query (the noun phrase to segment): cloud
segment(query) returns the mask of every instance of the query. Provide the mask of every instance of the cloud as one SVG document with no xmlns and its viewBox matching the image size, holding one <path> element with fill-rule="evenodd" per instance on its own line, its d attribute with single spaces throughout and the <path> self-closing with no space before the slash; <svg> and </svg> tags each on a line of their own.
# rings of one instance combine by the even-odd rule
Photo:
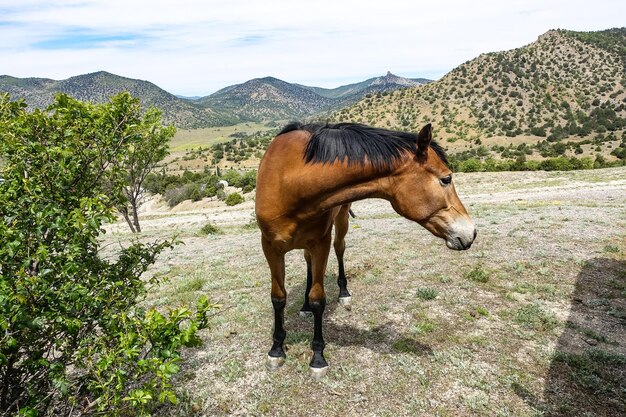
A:
<svg viewBox="0 0 626 417">
<path fill-rule="evenodd" d="M 52 37 L 32 43 L 31 47 L 44 50 L 78 50 L 100 48 L 126 48 L 131 47 L 136 48 L 140 46 L 150 39 L 148 36 L 141 34 L 119 33 L 103 33 L 93 32 L 87 29 L 69 30 L 61 35 L 56 37 Z"/>
<path fill-rule="evenodd" d="M 371 1 L 347 1 L 325 0 L 310 1 L 202 0 L 68 0 L 0 0 L 0 72 L 22 77 L 35 76 L 59 79 L 82 73 L 105 70 L 125 76 L 149 80 L 175 94 L 204 95 L 228 85 L 270 75 L 292 82 L 332 87 L 392 71 L 404 76 L 437 78 L 454 67 L 482 53 L 519 47 L 529 43 L 549 29 L 598 30 L 622 25 L 622 16 L 626 15 L 626 1 L 596 0 L 593 7 L 583 0 L 513 0 L 506 2 L 489 0 L 463 1 L 444 0 L 427 4 L 401 0 Z"/>
</svg>

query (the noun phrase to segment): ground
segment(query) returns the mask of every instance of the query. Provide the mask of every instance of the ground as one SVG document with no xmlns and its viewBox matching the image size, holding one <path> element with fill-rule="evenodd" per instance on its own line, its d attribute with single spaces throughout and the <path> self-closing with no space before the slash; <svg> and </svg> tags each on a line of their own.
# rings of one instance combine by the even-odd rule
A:
<svg viewBox="0 0 626 417">
<path fill-rule="evenodd" d="M 265 369 L 265 356 L 271 345 L 272 317 L 269 271 L 261 250 L 259 230 L 255 228 L 253 194 L 241 205 L 229 207 L 218 201 L 188 202 L 172 210 L 154 200 L 143 207 L 141 240 L 151 241 L 176 235 L 183 243 L 161 257 L 151 272 L 168 280 L 151 291 L 144 303 L 162 308 L 192 302 L 204 294 L 223 306 L 211 319 L 211 328 L 201 333 L 205 346 L 185 352 L 185 365 L 175 384 L 182 400 L 178 406 L 157 409 L 156 416 L 216 415 L 327 416 L 553 416 L 617 416 L 626 414 L 626 167 L 600 170 L 560 172 L 471 173 L 455 175 L 456 188 L 480 231 L 472 249 L 460 253 L 446 249 L 445 244 L 417 225 L 396 215 L 386 201 L 368 200 L 353 204 L 355 215 L 347 239 L 346 268 L 353 299 L 351 312 L 337 304 L 336 260 L 331 254 L 326 281 L 328 300 L 324 321 L 325 353 L 331 369 L 321 382 L 313 382 L 308 373 L 313 322 L 298 315 L 305 287 L 305 264 L 300 250 L 287 255 L 287 362 L 278 372 Z M 122 222 L 108 227 L 106 252 L 133 238 Z M 204 236 L 199 231 L 207 223 L 214 223 L 224 234 Z"/>
</svg>

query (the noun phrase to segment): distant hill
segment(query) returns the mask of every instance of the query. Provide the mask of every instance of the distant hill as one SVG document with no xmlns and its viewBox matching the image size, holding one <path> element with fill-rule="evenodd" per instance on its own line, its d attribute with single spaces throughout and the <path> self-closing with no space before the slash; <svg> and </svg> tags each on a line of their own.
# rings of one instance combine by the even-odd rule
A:
<svg viewBox="0 0 626 417">
<path fill-rule="evenodd" d="M 553 142 L 568 138 L 575 140 L 588 139 L 602 145 L 603 141 L 624 138 L 626 123 L 626 27 L 597 32 L 575 32 L 563 30 L 552 30 L 540 36 L 537 41 L 521 48 L 500 52 L 486 53 L 457 67 L 439 80 L 420 87 L 396 91 L 385 95 L 377 94 L 335 113 L 331 119 L 338 121 L 354 121 L 407 130 L 418 130 L 424 123 L 433 122 L 438 137 L 451 143 L 461 140 L 455 147 L 467 147 L 486 138 L 502 138 L 502 143 L 513 143 L 507 138 L 526 137 L 529 142 L 545 140 Z"/>
<path fill-rule="evenodd" d="M 51 104 L 56 93 L 61 92 L 80 100 L 99 103 L 105 102 L 112 96 L 124 91 L 128 91 L 134 96 L 139 98 L 144 107 L 155 106 L 163 111 L 165 122 L 186 128 L 226 125 L 236 123 L 238 118 L 204 107 L 200 107 L 177 97 L 169 93 L 150 82 L 127 78 L 102 71 L 73 77 L 60 81 L 38 78 L 17 78 L 5 75 L 0 77 L 0 92 L 8 92 L 13 99 L 22 98 L 32 108 L 44 108 Z"/>
<path fill-rule="evenodd" d="M 322 96 L 304 87 L 271 77 L 252 79 L 244 83 L 227 87 L 209 96 L 201 98 L 195 101 L 200 105 L 231 113 L 245 120 L 276 120 L 305 117 L 321 111 L 333 109 L 333 100 Z"/>
<path fill-rule="evenodd" d="M 344 102 L 356 101 L 364 97 L 368 94 L 381 92 L 393 91 L 399 89 L 413 87 L 425 84 L 432 81 L 423 78 L 413 79 L 400 77 L 389 72 L 384 76 L 371 78 L 362 82 L 342 86 L 332 89 L 327 89 L 323 88 L 302 86 L 324 97 L 334 99 L 338 99 Z"/>
<path fill-rule="evenodd" d="M 0 77 L 0 92 L 8 92 L 13 99 L 23 98 L 31 108 L 44 108 L 51 104 L 56 93 L 61 92 L 81 100 L 100 103 L 106 101 L 113 95 L 126 91 L 139 98 L 144 107 L 155 106 L 163 111 L 165 121 L 187 129 L 230 125 L 247 121 L 269 121 L 293 119 L 303 119 L 321 113 L 328 113 L 355 102 L 369 94 L 380 92 L 385 92 L 417 85 L 428 80 L 420 79 L 416 80 L 398 77 L 390 73 L 383 77 L 372 78 L 361 83 L 330 89 L 304 86 L 290 83 L 271 77 L 253 79 L 244 83 L 227 87 L 209 96 L 203 97 L 186 97 L 176 96 L 147 81 L 132 79 L 102 71 L 89 74 L 81 75 L 58 81 L 44 78 L 17 78 L 5 75 Z"/>
<path fill-rule="evenodd" d="M 411 79 L 399 77 L 389 73 L 385 76 L 372 78 L 362 82 L 339 87 L 334 89 L 327 89 L 290 83 L 271 77 L 260 78 L 251 80 L 244 83 L 227 87 L 209 96 L 200 99 L 196 101 L 199 105 L 204 105 L 221 111 L 230 112 L 245 120 L 253 121 L 295 119 L 304 118 L 323 112 L 330 112 L 350 104 L 354 103 L 369 94 L 381 93 L 421 85 L 430 81 L 423 79 Z"/>
</svg>

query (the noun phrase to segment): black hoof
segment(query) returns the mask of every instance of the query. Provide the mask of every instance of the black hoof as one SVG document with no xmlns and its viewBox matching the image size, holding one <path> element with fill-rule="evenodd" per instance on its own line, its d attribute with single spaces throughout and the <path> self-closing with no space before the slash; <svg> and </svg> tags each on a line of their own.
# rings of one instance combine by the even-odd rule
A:
<svg viewBox="0 0 626 417">
<path fill-rule="evenodd" d="M 304 304 L 300 310 L 300 315 L 301 317 L 305 317 L 312 316 L 312 311 L 309 304 L 307 303 L 308 304 Z"/>
<path fill-rule="evenodd" d="M 310 367 L 313 368 L 324 368 L 328 367 L 328 364 L 323 355 L 323 353 L 319 352 L 313 352 L 313 357 L 310 363 Z"/>
<path fill-rule="evenodd" d="M 351 297 L 351 293 L 346 289 L 344 290 L 340 289 L 339 294 L 339 298 L 342 298 Z"/>
</svg>

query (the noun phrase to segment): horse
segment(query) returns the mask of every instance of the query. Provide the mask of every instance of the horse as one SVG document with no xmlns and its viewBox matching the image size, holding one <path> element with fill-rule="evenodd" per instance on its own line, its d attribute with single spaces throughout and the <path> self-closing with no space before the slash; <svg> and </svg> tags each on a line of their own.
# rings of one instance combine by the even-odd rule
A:
<svg viewBox="0 0 626 417">
<path fill-rule="evenodd" d="M 398 214 L 417 223 L 437 237 L 444 239 L 446 246 L 454 250 L 469 249 L 477 235 L 476 227 L 456 193 L 450 168 L 443 148 L 432 140 L 432 124 L 427 124 L 416 134 L 377 128 L 355 123 L 319 124 L 305 124 L 294 122 L 284 127 L 269 145 L 259 165 L 255 201 L 255 212 L 261 235 L 261 245 L 271 273 L 271 300 L 274 312 L 273 344 L 267 356 L 267 368 L 276 369 L 283 365 L 286 357 L 283 346 L 286 335 L 284 324 L 284 310 L 286 305 L 285 274 L 285 254 L 294 249 L 303 249 L 310 277 L 303 310 L 310 310 L 314 320 L 310 369 L 314 379 L 320 379 L 327 373 L 328 365 L 323 353 L 325 346 L 322 330 L 322 319 L 326 303 L 324 279 L 331 243 L 332 227 L 336 229 L 335 248 L 341 269 L 343 269 L 343 253 L 350 203 L 367 198 L 387 199 Z M 340 298 L 350 297 L 345 284 L 345 275 L 340 274 Z"/>
</svg>

